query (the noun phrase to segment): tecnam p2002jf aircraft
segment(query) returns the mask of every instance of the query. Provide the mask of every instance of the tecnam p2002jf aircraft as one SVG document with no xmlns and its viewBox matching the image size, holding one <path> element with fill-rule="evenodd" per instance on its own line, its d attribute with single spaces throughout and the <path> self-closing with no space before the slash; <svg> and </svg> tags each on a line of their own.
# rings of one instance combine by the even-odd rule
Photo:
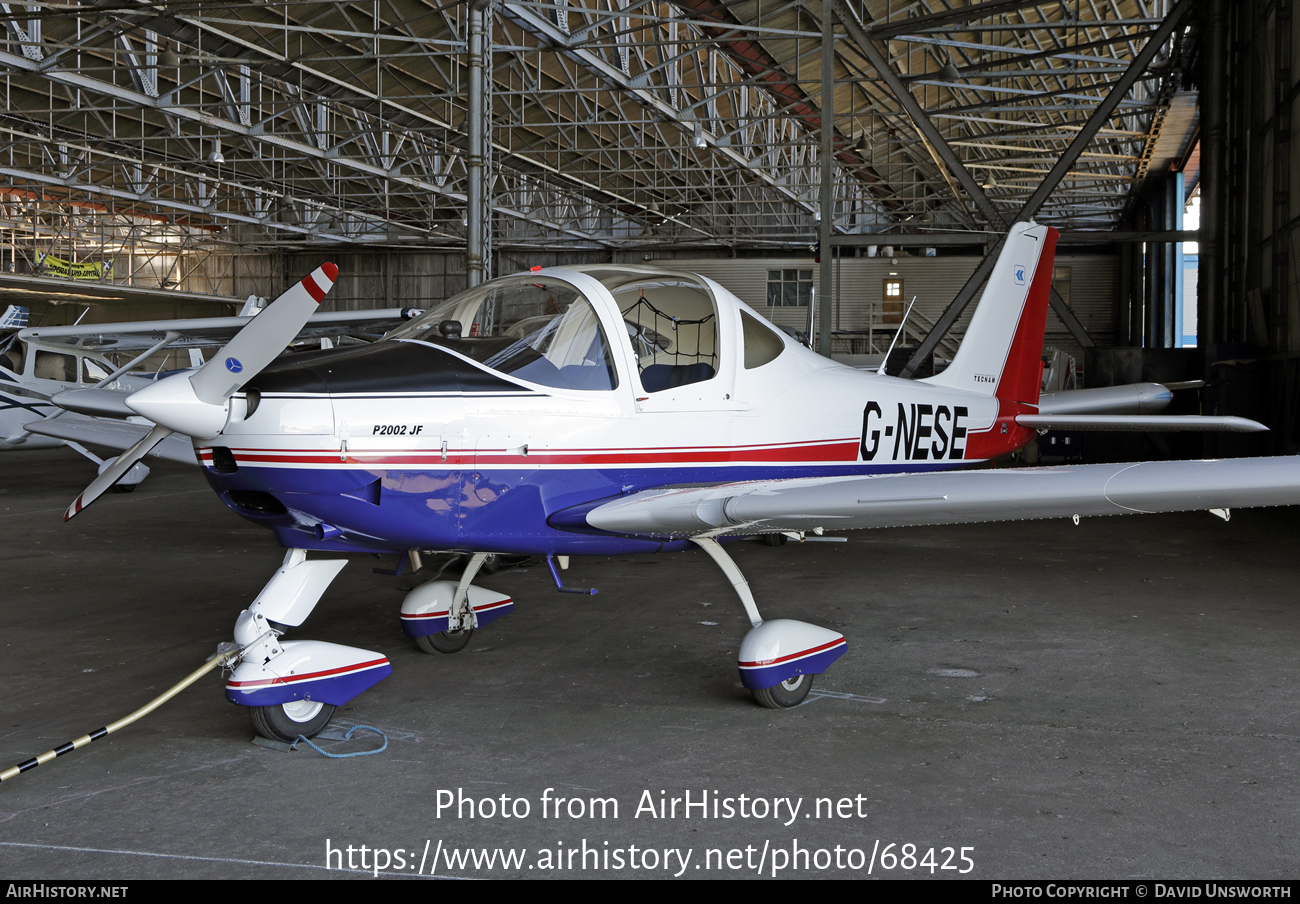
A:
<svg viewBox="0 0 1300 904">
<path fill-rule="evenodd" d="M 765 706 L 793 706 L 846 647 L 842 634 L 799 621 L 761 618 L 744 577 L 720 543 L 728 537 L 859 528 L 1300 503 L 1300 458 L 961 470 L 1019 448 L 1044 427 L 1264 429 L 1241 419 L 1044 415 L 1037 413 L 1043 339 L 1056 231 L 1026 222 L 1015 225 L 954 361 L 939 375 L 914 382 L 854 370 L 815 354 L 781 334 L 720 285 L 694 274 L 616 265 L 539 270 L 478 285 L 366 347 L 299 354 L 271 363 L 332 285 L 338 270 L 325 264 L 271 305 L 199 371 L 162 380 L 130 396 L 126 404 L 158 425 L 72 503 L 71 518 L 170 430 L 193 436 L 206 476 L 226 506 L 272 531 L 288 552 L 282 566 L 235 625 L 243 658 L 227 682 L 227 698 L 251 709 L 259 732 L 284 739 L 320 732 L 334 710 L 392 671 L 380 653 L 279 635 L 303 622 L 346 560 L 307 558 L 307 550 L 346 552 L 456 551 L 473 554 L 459 582 L 429 582 L 411 591 L 400 610 L 403 627 L 427 651 L 463 647 L 473 629 L 512 611 L 511 598 L 471 584 L 488 554 L 601 555 L 703 548 L 728 576 L 753 625 L 739 650 L 741 680 Z"/>
</svg>

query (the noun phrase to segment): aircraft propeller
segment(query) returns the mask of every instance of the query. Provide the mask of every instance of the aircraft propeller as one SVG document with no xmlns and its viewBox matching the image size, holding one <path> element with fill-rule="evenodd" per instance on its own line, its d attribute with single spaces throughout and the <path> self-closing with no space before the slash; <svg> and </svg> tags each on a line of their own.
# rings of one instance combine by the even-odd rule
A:
<svg viewBox="0 0 1300 904">
<path fill-rule="evenodd" d="M 293 341 L 337 279 L 337 266 L 327 262 L 282 294 L 236 334 L 213 358 L 192 374 L 177 374 L 158 381 L 128 396 L 125 405 L 156 423 L 149 433 L 120 456 L 77 497 L 64 514 L 64 522 L 75 516 L 119 480 L 132 466 L 174 431 L 205 440 L 220 434 L 229 414 L 229 398 L 268 365 Z"/>
</svg>

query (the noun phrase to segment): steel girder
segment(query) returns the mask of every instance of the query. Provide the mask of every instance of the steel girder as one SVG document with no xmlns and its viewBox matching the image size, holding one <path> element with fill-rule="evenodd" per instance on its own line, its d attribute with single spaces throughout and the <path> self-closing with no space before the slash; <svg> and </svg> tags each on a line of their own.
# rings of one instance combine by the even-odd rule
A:
<svg viewBox="0 0 1300 904">
<path fill-rule="evenodd" d="M 51 211 L 103 206 L 102 214 L 194 231 L 194 239 L 257 245 L 402 242 L 411 247 L 464 247 L 468 225 L 468 5 L 412 1 L 176 5 L 164 1 L 137 8 L 83 1 L 53 17 L 8 7 L 0 54 L 8 104 L 0 126 L 0 160 L 10 190 L 32 194 Z M 612 0 L 493 2 L 487 15 L 487 121 L 493 165 L 486 183 L 487 237 L 498 245 L 605 248 L 667 244 L 798 248 L 817 240 L 820 216 L 822 3 Z M 1171 0 L 1072 0 L 1066 3 L 982 2 L 959 7 L 933 0 L 903 6 L 883 0 L 836 0 L 830 223 L 834 235 L 852 236 L 892 229 L 997 228 L 1024 203 L 1150 37 Z M 1181 36 L 1127 89 L 1040 214 L 1058 226 L 1105 226 L 1123 211 L 1165 87 L 1182 66 Z"/>
</svg>

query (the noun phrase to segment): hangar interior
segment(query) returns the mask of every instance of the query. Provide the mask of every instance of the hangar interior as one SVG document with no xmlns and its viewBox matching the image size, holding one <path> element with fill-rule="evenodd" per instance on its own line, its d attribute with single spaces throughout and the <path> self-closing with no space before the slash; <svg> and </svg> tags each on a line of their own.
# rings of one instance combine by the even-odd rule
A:
<svg viewBox="0 0 1300 904">
<path fill-rule="evenodd" d="M 1094 348 L 1200 348 L 1199 374 L 1215 360 L 1257 360 L 1269 373 L 1250 394 L 1267 413 L 1276 452 L 1293 448 L 1295 395 L 1289 324 L 1294 287 L 1286 251 L 1293 215 L 1288 169 L 1272 162 L 1290 159 L 1290 16 L 1285 3 L 1027 2 L 559 3 L 375 3 L 272 3 L 12 10 L 4 16 L 5 191 L 0 209 L 0 258 L 9 297 L 33 300 L 35 323 L 141 318 L 174 295 L 271 298 L 321 259 L 338 258 L 342 280 L 330 304 L 343 308 L 427 306 L 485 278 L 548 264 L 679 260 L 721 279 L 766 316 L 815 333 L 816 345 L 841 354 L 883 351 L 914 297 L 902 338 L 913 373 L 930 354 L 951 357 L 1006 224 L 1032 216 L 1063 231 L 1047 344 L 1073 354 L 1088 386 L 1109 381 L 1116 367 L 1099 357 L 1089 382 L 1085 360 Z M 101 284 L 139 290 L 114 304 L 77 305 L 90 297 L 38 280 L 68 274 L 66 262 L 89 265 Z M 1241 411 L 1242 399 L 1213 397 L 1207 409 Z M 1183 223 L 1189 205 L 1208 214 L 1196 229 Z M 172 310 L 196 316 L 204 309 L 187 297 Z"/>
<path fill-rule="evenodd" d="M 328 260 L 340 271 L 323 310 L 426 309 L 491 278 L 554 265 L 662 264 L 708 276 L 824 355 L 874 364 L 897 337 L 890 374 L 924 376 L 954 357 L 1011 224 L 1030 218 L 1060 230 L 1044 344 L 1074 357 L 1081 387 L 1205 380 L 1178 400 L 1178 412 L 1253 417 L 1268 433 L 1154 435 L 1092 447 L 1117 460 L 1296 454 L 1300 445 L 1300 181 L 1293 115 L 1300 91 L 1293 0 L 283 0 L 0 4 L 0 303 L 29 306 L 33 326 L 233 315 L 250 295 L 272 299 Z M 797 614 L 827 600 L 871 653 L 785 722 L 737 707 L 733 637 L 675 637 L 664 660 L 660 588 L 671 588 L 670 616 L 716 632 L 723 577 L 693 584 L 701 562 L 593 560 L 589 578 L 631 588 L 626 611 L 580 609 L 574 596 L 499 631 L 435 707 L 421 686 L 395 685 L 344 721 L 380 724 L 401 756 L 354 761 L 328 806 L 314 795 L 340 773 L 248 751 L 245 723 L 194 691 L 169 722 L 140 729 L 144 754 L 117 740 L 92 766 L 48 765 L 0 796 L 0 848 L 16 876 L 313 877 L 324 837 L 380 838 L 379 800 L 396 831 L 482 845 L 484 822 L 429 826 L 427 804 L 389 802 L 394 787 L 504 784 L 536 800 L 554 781 L 635 801 L 641 785 L 749 788 L 871 796 L 875 821 L 809 832 L 823 846 L 889 832 L 975 849 L 983 876 L 1295 875 L 1295 624 L 1283 597 L 1294 511 L 1235 514 L 1231 525 L 1161 514 L 1120 529 L 992 525 L 975 544 L 954 527 L 860 532 L 845 544 L 737 553 Z M 6 674 L 16 699 L 0 750 L 12 760 L 80 731 L 184 670 L 279 561 L 264 532 L 234 519 L 178 465 L 157 465 L 160 494 L 66 538 L 51 521 L 86 482 L 71 461 L 22 450 L 6 454 L 0 516 L 13 530 Z M 347 617 L 326 636 L 384 647 L 401 574 L 371 580 L 369 561 L 347 577 Z M 506 570 L 498 581 L 521 597 L 552 592 L 536 561 Z M 630 827 L 626 817 L 607 837 L 672 844 L 682 826 Z M 151 636 L 148 652 L 118 653 L 162 621 L 193 643 Z M 261 785 L 264 834 L 244 836 L 253 785 Z M 707 843 L 738 848 L 759 837 L 728 823 Z M 166 567 L 133 567 L 112 549 L 158 556 Z M 165 616 L 148 605 L 180 598 L 205 602 Z M 193 782 L 203 783 L 210 813 L 187 811 Z M 71 662 L 86 685 L 46 680 Z M 184 353 L 160 354 L 150 367 L 185 366 Z M 87 595 L 107 603 L 81 623 Z"/>
</svg>

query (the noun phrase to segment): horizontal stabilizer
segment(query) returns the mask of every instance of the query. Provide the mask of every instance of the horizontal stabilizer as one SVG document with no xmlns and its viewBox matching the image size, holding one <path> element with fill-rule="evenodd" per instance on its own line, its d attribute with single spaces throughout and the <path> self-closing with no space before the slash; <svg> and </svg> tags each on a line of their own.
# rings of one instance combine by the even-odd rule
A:
<svg viewBox="0 0 1300 904">
<path fill-rule="evenodd" d="M 1037 415 L 1020 415 L 1015 418 L 1017 425 L 1043 430 L 1114 431 L 1148 432 L 1220 431 L 1233 432 L 1267 432 L 1269 428 L 1258 422 L 1244 418 L 1231 416 L 1165 415 L 1100 415 L 1041 414 Z"/>
</svg>

